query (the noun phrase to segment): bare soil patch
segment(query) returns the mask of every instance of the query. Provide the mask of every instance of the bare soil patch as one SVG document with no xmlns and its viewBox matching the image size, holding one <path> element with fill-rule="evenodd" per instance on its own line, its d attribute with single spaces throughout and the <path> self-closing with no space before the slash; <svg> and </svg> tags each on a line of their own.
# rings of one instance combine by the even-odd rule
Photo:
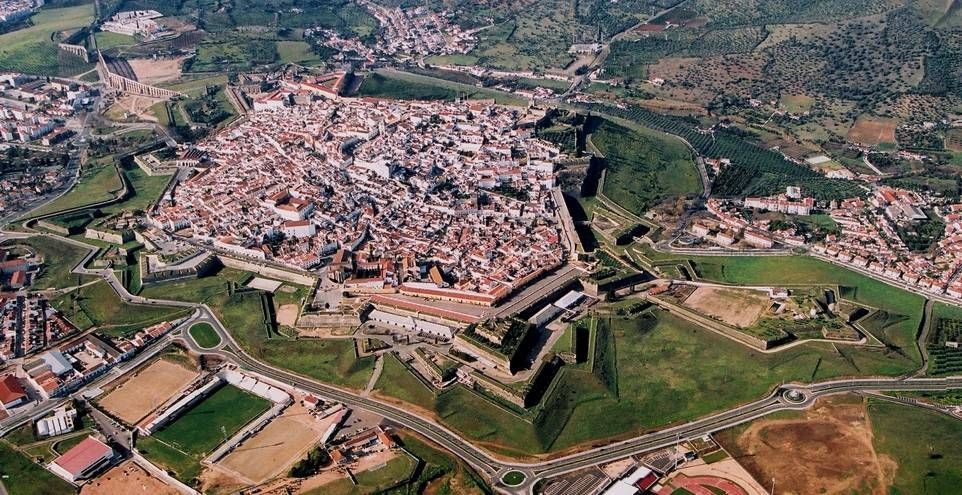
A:
<svg viewBox="0 0 962 495">
<path fill-rule="evenodd" d="M 753 423 L 734 438 L 722 434 L 719 438 L 742 465 L 758 480 L 777 478 L 781 494 L 887 494 L 897 467 L 894 460 L 875 451 L 871 426 L 862 398 L 840 397 L 819 402 L 814 408 L 805 412 L 803 417 L 792 419 L 763 419 Z"/>
<path fill-rule="evenodd" d="M 769 297 L 765 294 L 759 291 L 739 289 L 728 289 L 708 287 L 699 287 L 683 302 L 686 306 L 718 319 L 728 324 L 741 328 L 747 328 L 753 325 L 770 304 Z"/>
<path fill-rule="evenodd" d="M 163 100 L 162 99 L 136 95 L 125 95 L 116 99 L 114 103 L 105 111 L 105 116 L 110 119 L 117 121 L 123 121 L 130 120 L 131 116 L 135 120 L 153 122 L 157 122 L 157 119 L 149 110 L 151 106 Z"/>
<path fill-rule="evenodd" d="M 182 63 L 186 57 L 176 57 L 172 58 L 160 58 L 156 59 L 150 58 L 129 59 L 128 62 L 132 68 L 137 77 L 138 81 L 148 84 L 152 84 L 176 80 L 180 78 L 182 73 Z"/>
<path fill-rule="evenodd" d="M 131 461 L 126 461 L 113 468 L 89 483 L 84 485 L 81 491 L 81 495 L 149 494 L 154 495 L 177 495 L 179 492 L 162 481 L 152 476 L 142 468 Z"/>
<path fill-rule="evenodd" d="M 860 144 L 874 146 L 883 143 L 896 143 L 896 138 L 895 132 L 897 125 L 896 121 L 889 119 L 881 119 L 865 116 L 860 116 L 848 133 L 848 140 Z"/>
<path fill-rule="evenodd" d="M 130 424 L 135 424 L 156 409 L 195 379 L 200 374 L 195 370 L 191 370 L 182 365 L 163 359 L 158 359 L 127 380 L 112 391 L 100 401 L 100 405 L 119 418 Z"/>
<path fill-rule="evenodd" d="M 284 326 L 295 327 L 296 322 L 299 315 L 299 306 L 295 304 L 287 304 L 285 305 L 281 305 L 278 309 L 276 318 L 278 323 Z"/>
<path fill-rule="evenodd" d="M 304 455 L 320 438 L 323 433 L 320 428 L 320 423 L 311 416 L 306 409 L 298 405 L 292 405 L 280 416 L 273 420 L 263 429 L 237 447 L 219 463 L 222 467 L 241 474 L 256 483 L 260 483 L 280 473 Z"/>
</svg>

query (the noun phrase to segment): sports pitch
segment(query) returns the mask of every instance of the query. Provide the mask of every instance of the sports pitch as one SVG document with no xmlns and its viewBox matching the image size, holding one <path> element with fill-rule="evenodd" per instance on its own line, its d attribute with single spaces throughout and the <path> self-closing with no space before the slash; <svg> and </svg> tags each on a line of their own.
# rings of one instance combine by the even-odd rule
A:
<svg viewBox="0 0 962 495">
<path fill-rule="evenodd" d="M 116 388 L 100 401 L 100 405 L 119 418 L 130 424 L 135 424 L 152 412 L 198 376 L 198 372 L 164 359 L 158 359 Z"/>
</svg>

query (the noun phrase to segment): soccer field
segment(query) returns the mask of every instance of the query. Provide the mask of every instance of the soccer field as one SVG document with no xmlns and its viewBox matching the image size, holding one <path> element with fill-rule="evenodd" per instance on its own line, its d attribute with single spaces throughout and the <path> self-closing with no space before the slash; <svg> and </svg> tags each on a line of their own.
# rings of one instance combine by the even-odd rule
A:
<svg viewBox="0 0 962 495">
<path fill-rule="evenodd" d="M 228 439 L 256 417 L 268 410 L 270 402 L 233 386 L 228 385 L 219 389 L 213 394 L 196 405 L 172 423 L 162 429 L 154 435 L 157 439 L 177 448 L 190 455 L 202 456 L 211 451 L 225 440 L 225 434 Z"/>
</svg>

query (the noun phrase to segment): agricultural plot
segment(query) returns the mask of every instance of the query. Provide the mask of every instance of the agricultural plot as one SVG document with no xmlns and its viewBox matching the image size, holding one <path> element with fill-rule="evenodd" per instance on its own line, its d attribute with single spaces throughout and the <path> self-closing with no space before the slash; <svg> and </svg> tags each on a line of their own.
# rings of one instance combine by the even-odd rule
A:
<svg viewBox="0 0 962 495">
<path fill-rule="evenodd" d="M 511 94 L 495 90 L 473 86 L 422 75 L 389 70 L 382 70 L 366 76 L 358 91 L 358 96 L 369 96 L 400 99 L 443 100 L 453 100 L 459 97 L 465 97 L 469 99 L 493 99 L 500 104 L 522 106 L 528 104 L 526 100 Z"/>
<path fill-rule="evenodd" d="M 896 142 L 896 132 L 897 123 L 889 119 L 880 119 L 861 115 L 850 130 L 847 137 L 849 141 L 869 146 L 876 146 L 886 143 L 892 144 Z"/>
<path fill-rule="evenodd" d="M 841 396 L 819 401 L 814 408 L 806 411 L 781 413 L 721 433 L 715 436 L 734 457 L 740 461 L 756 480 L 770 480 L 774 475 L 786 493 L 889 493 L 888 488 L 895 468 L 893 460 L 876 449 L 873 435 L 874 417 L 869 416 L 866 405 L 860 397 Z"/>
<path fill-rule="evenodd" d="M 0 71 L 12 71 L 44 75 L 72 75 L 89 70 L 90 66 L 74 56 L 62 59 L 57 46 L 58 40 L 63 39 L 65 34 L 86 26 L 93 20 L 94 9 L 93 2 L 72 7 L 43 9 L 31 18 L 32 26 L 0 35 Z"/>
<path fill-rule="evenodd" d="M 630 106 L 624 109 L 609 105 L 591 104 L 583 108 L 603 116 L 609 115 L 633 121 L 645 126 L 683 138 L 701 155 L 713 158 L 728 158 L 733 162 L 715 180 L 712 190 L 713 194 L 719 196 L 769 195 L 783 192 L 787 185 L 796 185 L 818 199 L 838 199 L 865 195 L 863 191 L 850 181 L 826 178 L 813 170 L 790 162 L 780 154 L 757 145 L 729 130 L 717 129 L 710 133 L 700 130 L 696 122 L 690 119 L 662 115 L 638 106 Z"/>
<path fill-rule="evenodd" d="M 158 359 L 147 366 L 125 381 L 100 400 L 99 404 L 114 415 L 131 425 L 135 425 L 195 379 L 200 374 L 194 369 L 189 369 L 183 365 L 164 359 Z"/>
<path fill-rule="evenodd" d="M 957 343 L 962 339 L 962 311 L 954 307 L 942 304 L 936 304 L 933 313 L 933 320 L 928 339 L 927 350 L 930 358 L 929 373 L 933 375 L 942 375 L 955 374 L 962 370 L 962 349 L 949 346 L 948 342 Z"/>
</svg>

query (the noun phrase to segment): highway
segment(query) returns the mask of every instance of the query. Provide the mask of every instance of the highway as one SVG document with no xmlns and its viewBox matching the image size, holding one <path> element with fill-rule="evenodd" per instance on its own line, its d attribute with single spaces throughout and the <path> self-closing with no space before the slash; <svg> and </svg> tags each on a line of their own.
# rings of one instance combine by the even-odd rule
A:
<svg viewBox="0 0 962 495">
<path fill-rule="evenodd" d="M 698 437 L 730 428 L 779 411 L 805 409 L 813 405 L 818 398 L 842 393 L 892 391 L 941 391 L 962 388 L 962 378 L 916 379 L 876 378 L 828 381 L 812 384 L 790 384 L 780 387 L 765 398 L 719 413 L 666 429 L 559 458 L 533 463 L 513 462 L 496 457 L 474 446 L 466 439 L 438 424 L 434 420 L 370 398 L 363 397 L 357 392 L 344 390 L 267 365 L 246 354 L 206 307 L 204 314 L 196 320 L 211 323 L 223 339 L 220 348 L 210 352 L 231 360 L 248 370 L 297 387 L 323 397 L 377 413 L 398 424 L 416 431 L 449 450 L 495 482 L 503 473 L 515 469 L 526 474 L 527 481 L 516 487 L 495 486 L 502 493 L 533 493 L 533 487 L 537 481 L 613 460 L 674 445 L 685 439 Z M 785 394 L 790 391 L 798 392 L 803 400 L 788 400 Z"/>
<path fill-rule="evenodd" d="M 501 494 L 531 494 L 537 481 L 605 462 L 677 444 L 681 441 L 730 428 L 778 411 L 806 409 L 819 398 L 840 393 L 890 391 L 938 391 L 962 389 L 962 378 L 870 378 L 828 381 L 810 384 L 787 384 L 777 388 L 767 397 L 725 411 L 668 428 L 561 457 L 535 462 L 518 462 L 496 456 L 474 445 L 467 439 L 437 423 L 434 419 L 364 396 L 358 391 L 341 389 L 261 362 L 247 354 L 237 343 L 208 306 L 191 303 L 150 299 L 130 295 L 111 270 L 94 270 L 83 268 L 92 253 L 73 270 L 77 272 L 102 276 L 124 301 L 146 304 L 170 305 L 196 309 L 195 313 L 166 338 L 129 362 L 75 393 L 79 394 L 90 387 L 101 385 L 134 368 L 173 339 L 183 341 L 196 352 L 217 355 L 234 362 L 246 370 L 344 404 L 376 413 L 398 425 L 415 431 L 450 451 L 484 475 Z M 212 349 L 200 349 L 183 329 L 201 321 L 210 323 L 221 337 L 222 343 Z M 27 413 L 0 422 L 0 434 L 6 433 L 28 419 L 38 417 L 58 406 L 64 399 L 45 402 Z M 518 470 L 526 475 L 525 481 L 516 487 L 506 487 L 497 482 L 509 470 Z M 552 286 L 570 277 L 573 273 L 561 271 L 547 285 Z M 511 304 L 522 304 L 530 298 L 539 296 L 532 291 Z M 80 242 L 51 235 L 67 242 L 87 246 Z M 798 398 L 791 399 L 789 392 L 798 393 Z"/>
</svg>

